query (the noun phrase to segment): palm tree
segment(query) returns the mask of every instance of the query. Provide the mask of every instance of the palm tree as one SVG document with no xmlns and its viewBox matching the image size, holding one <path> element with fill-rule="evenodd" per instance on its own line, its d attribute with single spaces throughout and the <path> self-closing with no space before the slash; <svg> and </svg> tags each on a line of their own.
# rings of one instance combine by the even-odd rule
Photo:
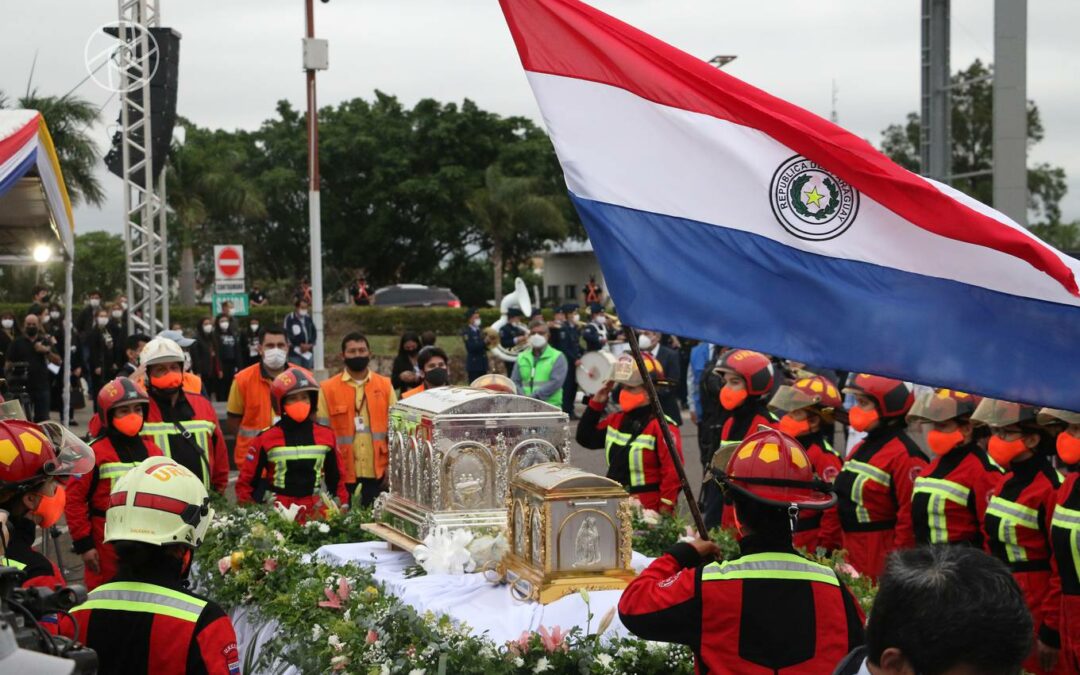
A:
<svg viewBox="0 0 1080 675">
<path fill-rule="evenodd" d="M 186 131 L 184 143 L 174 143 L 167 166 L 168 204 L 180 226 L 181 253 L 180 300 L 183 306 L 192 306 L 196 303 L 194 249 L 196 242 L 202 239 L 210 222 L 231 223 L 250 218 L 266 218 L 266 208 L 259 189 L 241 172 L 242 156 L 222 143 L 216 143 L 215 135 L 199 130 L 184 119 L 179 122 Z"/>
<path fill-rule="evenodd" d="M 467 202 L 467 206 L 479 226 L 491 242 L 490 258 L 494 269 L 494 298 L 497 304 L 501 299 L 507 252 L 527 255 L 547 241 L 567 237 L 568 226 L 562 213 L 551 197 L 540 194 L 540 181 L 532 177 L 509 177 L 504 175 L 499 164 L 493 164 L 485 171 L 485 186 L 477 191 Z"/>
<path fill-rule="evenodd" d="M 83 202 L 95 206 L 101 206 L 105 200 L 105 194 L 94 172 L 101 157 L 89 131 L 91 127 L 99 118 L 99 108 L 84 99 L 69 95 L 61 97 L 51 96 L 41 96 L 34 90 L 17 100 L 19 107 L 39 111 L 45 119 L 56 149 L 67 190 L 74 205 Z M 7 100 L 0 92 L 0 108 L 4 108 Z"/>
</svg>

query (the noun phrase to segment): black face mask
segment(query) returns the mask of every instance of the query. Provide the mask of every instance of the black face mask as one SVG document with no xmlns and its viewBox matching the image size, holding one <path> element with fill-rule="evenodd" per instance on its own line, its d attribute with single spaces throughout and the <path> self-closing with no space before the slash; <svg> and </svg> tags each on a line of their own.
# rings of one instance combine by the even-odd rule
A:
<svg viewBox="0 0 1080 675">
<path fill-rule="evenodd" d="M 438 387 L 446 385 L 449 380 L 449 374 L 447 368 L 435 368 L 431 370 L 425 371 L 424 377 L 427 384 L 432 387 Z"/>
<path fill-rule="evenodd" d="M 370 361 L 370 357 L 364 356 L 362 357 L 358 356 L 358 357 L 345 358 L 346 367 L 351 371 L 356 372 L 361 372 L 367 369 Z"/>
<path fill-rule="evenodd" d="M 419 348 L 405 348 L 405 353 L 411 356 L 416 354 L 419 352 Z"/>
<path fill-rule="evenodd" d="M 38 328 L 34 326 L 30 326 L 25 328 L 25 334 L 29 337 L 35 337 L 38 333 Z"/>
</svg>

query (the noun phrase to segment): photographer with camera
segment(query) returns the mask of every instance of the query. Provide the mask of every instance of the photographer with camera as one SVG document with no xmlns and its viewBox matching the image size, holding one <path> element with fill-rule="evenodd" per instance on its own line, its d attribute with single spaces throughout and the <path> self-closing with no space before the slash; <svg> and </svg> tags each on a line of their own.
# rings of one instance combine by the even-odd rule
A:
<svg viewBox="0 0 1080 675">
<path fill-rule="evenodd" d="M 41 329 L 40 317 L 32 312 L 25 317 L 22 334 L 15 337 L 6 355 L 5 369 L 12 384 L 16 383 L 24 377 L 12 375 L 21 369 L 19 364 L 27 364 L 25 368 L 25 385 L 30 405 L 28 413 L 35 422 L 47 421 L 50 416 L 51 395 L 48 363 L 58 364 L 63 361 L 60 356 L 54 352 L 52 338 Z"/>
<path fill-rule="evenodd" d="M 101 673 L 239 673 L 240 662 L 233 623 L 218 604 L 188 592 L 185 587 L 195 549 L 201 544 L 213 516 L 208 493 L 199 477 L 168 457 L 149 457 L 115 481 L 106 518 L 104 541 L 114 545 L 119 559 L 117 578 L 89 593 L 87 602 L 72 611 L 79 628 L 79 638 L 99 655 Z"/>
</svg>

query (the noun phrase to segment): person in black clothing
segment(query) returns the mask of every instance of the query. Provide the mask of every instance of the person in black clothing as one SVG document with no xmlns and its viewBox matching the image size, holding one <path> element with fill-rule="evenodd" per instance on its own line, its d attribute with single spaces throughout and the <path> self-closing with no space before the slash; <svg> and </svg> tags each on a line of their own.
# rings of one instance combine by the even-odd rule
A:
<svg viewBox="0 0 1080 675">
<path fill-rule="evenodd" d="M 79 312 L 75 320 L 75 329 L 83 336 L 93 327 L 95 318 L 98 310 L 101 306 L 101 295 L 100 291 L 95 290 L 88 293 L 87 303 Z"/>
<path fill-rule="evenodd" d="M 677 390 L 679 382 L 685 379 L 685 370 L 681 368 L 681 361 L 678 353 L 674 348 L 666 346 L 662 343 L 662 334 L 656 331 L 643 330 L 638 333 L 639 345 L 643 351 L 651 353 L 661 365 L 670 384 L 659 396 L 662 408 L 666 416 L 670 418 L 674 424 L 681 426 L 682 421 Z"/>
<path fill-rule="evenodd" d="M 30 409 L 25 412 L 35 422 L 46 421 L 50 418 L 51 399 L 48 364 L 60 362 L 60 357 L 53 352 L 49 337 L 41 331 L 39 315 L 29 313 L 24 320 L 23 333 L 14 339 L 6 355 L 5 371 L 10 379 L 15 379 L 14 372 L 19 371 L 25 372 L 26 386 L 29 398 Z"/>
<path fill-rule="evenodd" d="M 249 294 L 249 305 L 254 307 L 263 306 L 268 304 L 268 300 L 265 294 L 261 290 L 259 284 L 253 284 L 251 292 Z"/>
<path fill-rule="evenodd" d="M 259 348 L 261 344 L 260 321 L 257 317 L 249 317 L 246 327 L 240 334 L 240 359 L 241 357 L 240 369 L 244 368 L 259 362 L 261 359 Z"/>
<path fill-rule="evenodd" d="M 219 368 L 216 389 L 216 397 L 218 401 L 226 401 L 235 375 L 240 365 L 240 347 L 239 340 L 230 317 L 225 314 L 219 314 L 217 318 L 216 329 L 214 337 Z"/>
<path fill-rule="evenodd" d="M 110 307 L 109 314 L 109 318 L 108 329 L 113 339 L 114 350 L 113 361 L 118 366 L 125 361 L 124 347 L 128 331 L 126 313 L 119 303 L 115 303 Z"/>
<path fill-rule="evenodd" d="M 33 314 L 39 316 L 46 309 L 51 298 L 51 292 L 47 287 L 38 285 L 33 288 L 32 295 L 32 303 L 28 310 L 28 314 Z"/>
<path fill-rule="evenodd" d="M 461 333 L 465 344 L 466 354 L 466 368 L 469 384 L 489 371 L 489 366 L 487 348 L 481 327 L 482 322 L 478 309 L 471 308 L 466 311 L 465 316 L 468 323 Z"/>
<path fill-rule="evenodd" d="M 4 361 L 7 352 L 12 342 L 18 334 L 18 329 L 14 315 L 10 312 L 4 312 L 0 317 L 0 364 Z"/>
<path fill-rule="evenodd" d="M 125 362 L 120 367 L 118 375 L 131 378 L 138 366 L 138 358 L 141 351 L 145 344 L 149 342 L 151 338 L 147 335 L 140 333 L 136 333 L 128 336 L 125 342 Z"/>
<path fill-rule="evenodd" d="M 420 337 L 414 332 L 406 332 L 400 337 L 399 350 L 392 365 L 391 384 L 400 396 L 403 392 L 416 386 L 421 382 L 420 370 L 417 361 L 420 348 Z"/>
<path fill-rule="evenodd" d="M 97 311 L 94 325 L 87 334 L 87 347 L 89 355 L 87 364 L 89 375 L 90 393 L 95 402 L 95 411 L 98 390 L 105 384 L 115 378 L 118 367 L 115 356 L 117 352 L 115 340 L 115 332 L 110 329 L 110 318 L 107 310 L 102 308 Z"/>
<path fill-rule="evenodd" d="M 553 330 L 553 346 L 564 354 L 568 362 L 568 369 L 563 391 L 563 411 L 569 415 L 571 420 L 577 419 L 575 408 L 575 401 L 577 394 L 576 370 L 582 356 L 581 335 L 578 327 L 577 304 L 569 303 L 556 308 Z"/>
<path fill-rule="evenodd" d="M 214 336 L 214 319 L 208 316 L 202 319 L 196 335 L 196 343 L 190 350 L 192 361 L 192 371 L 201 377 L 206 393 L 215 391 L 217 376 L 217 354 Z"/>
<path fill-rule="evenodd" d="M 366 306 L 371 304 L 371 293 L 363 274 L 358 274 L 355 280 L 349 287 L 349 296 L 355 306 Z"/>
</svg>

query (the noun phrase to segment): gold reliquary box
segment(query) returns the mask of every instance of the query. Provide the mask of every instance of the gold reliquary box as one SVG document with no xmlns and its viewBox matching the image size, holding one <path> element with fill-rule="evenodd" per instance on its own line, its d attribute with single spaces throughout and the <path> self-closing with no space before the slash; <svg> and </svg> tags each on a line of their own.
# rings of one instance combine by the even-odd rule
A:
<svg viewBox="0 0 1080 675">
<path fill-rule="evenodd" d="M 632 535 L 629 496 L 619 483 L 565 464 L 543 463 L 524 469 L 512 479 L 507 507 L 510 550 L 503 563 L 505 578 L 515 596 L 546 604 L 580 590 L 616 590 L 624 588 L 636 576 L 631 567 Z"/>
</svg>

